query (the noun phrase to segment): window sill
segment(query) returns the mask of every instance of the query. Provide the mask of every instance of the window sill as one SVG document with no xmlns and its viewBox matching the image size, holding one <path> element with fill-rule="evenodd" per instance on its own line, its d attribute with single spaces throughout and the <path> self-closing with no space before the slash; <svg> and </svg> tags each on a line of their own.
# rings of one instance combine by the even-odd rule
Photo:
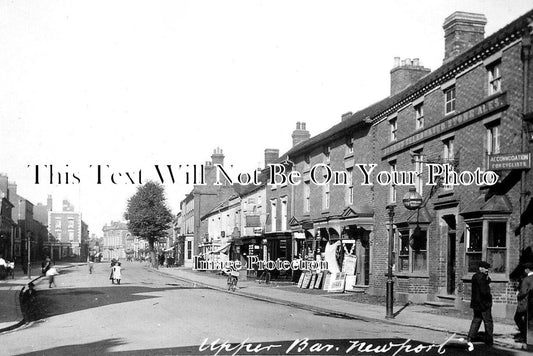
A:
<svg viewBox="0 0 533 356">
<path fill-rule="evenodd" d="M 354 153 L 352 152 L 350 153 L 346 153 L 344 157 L 345 160 L 349 159 L 354 157 Z"/>
<path fill-rule="evenodd" d="M 329 209 L 325 209 L 327 210 L 322 210 L 321 214 L 322 213 L 323 214 L 329 214 L 330 213 Z"/>
<path fill-rule="evenodd" d="M 393 277 L 394 276 L 398 278 L 429 278 L 429 274 L 428 273 L 424 271 L 425 272 L 401 272 L 393 273 Z"/>
</svg>

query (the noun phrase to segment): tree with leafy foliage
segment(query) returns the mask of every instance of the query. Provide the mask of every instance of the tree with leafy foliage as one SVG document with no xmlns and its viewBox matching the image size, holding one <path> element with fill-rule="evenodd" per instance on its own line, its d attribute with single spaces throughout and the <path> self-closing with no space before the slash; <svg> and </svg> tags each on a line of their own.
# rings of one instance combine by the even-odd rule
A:
<svg viewBox="0 0 533 356">
<path fill-rule="evenodd" d="M 128 230 L 135 236 L 148 241 L 152 265 L 157 268 L 158 262 L 155 254 L 154 243 L 160 238 L 166 237 L 172 220 L 172 215 L 166 204 L 166 200 L 164 192 L 164 188 L 161 184 L 150 181 L 137 188 L 137 192 L 128 199 L 127 210 L 124 217 L 128 220 Z"/>
</svg>

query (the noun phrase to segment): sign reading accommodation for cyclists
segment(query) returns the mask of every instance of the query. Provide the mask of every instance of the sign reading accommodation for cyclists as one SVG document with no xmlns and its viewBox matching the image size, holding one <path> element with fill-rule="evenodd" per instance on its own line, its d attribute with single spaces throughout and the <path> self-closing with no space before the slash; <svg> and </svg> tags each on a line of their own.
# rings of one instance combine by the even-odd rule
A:
<svg viewBox="0 0 533 356">
<path fill-rule="evenodd" d="M 498 154 L 489 156 L 488 169 L 491 170 L 504 170 L 523 169 L 527 169 L 531 168 L 531 153 L 515 153 L 513 154 Z"/>
</svg>

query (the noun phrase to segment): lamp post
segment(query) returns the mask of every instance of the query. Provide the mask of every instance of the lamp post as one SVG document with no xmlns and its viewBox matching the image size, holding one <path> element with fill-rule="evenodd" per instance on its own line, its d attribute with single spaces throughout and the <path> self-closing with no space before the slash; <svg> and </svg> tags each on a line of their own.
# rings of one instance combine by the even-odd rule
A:
<svg viewBox="0 0 533 356">
<path fill-rule="evenodd" d="M 392 269 L 393 263 L 393 257 L 392 253 L 394 246 L 394 233 L 393 229 L 394 211 L 394 205 L 388 205 L 387 208 L 389 211 L 389 235 L 388 258 L 388 269 L 386 287 L 386 318 L 390 319 L 394 318 L 393 307 L 393 287 L 394 285 Z"/>
<path fill-rule="evenodd" d="M 388 268 L 386 286 L 386 318 L 390 319 L 394 318 L 393 307 L 393 297 L 394 285 L 392 268 L 394 263 L 393 255 L 394 243 L 394 232 L 393 227 L 395 214 L 394 209 L 395 205 L 391 204 L 386 207 L 389 211 L 389 233 L 388 256 Z M 420 194 L 416 190 L 415 188 L 410 188 L 408 192 L 404 196 L 402 202 L 406 209 L 411 210 L 417 210 L 422 206 L 423 200 Z"/>
</svg>

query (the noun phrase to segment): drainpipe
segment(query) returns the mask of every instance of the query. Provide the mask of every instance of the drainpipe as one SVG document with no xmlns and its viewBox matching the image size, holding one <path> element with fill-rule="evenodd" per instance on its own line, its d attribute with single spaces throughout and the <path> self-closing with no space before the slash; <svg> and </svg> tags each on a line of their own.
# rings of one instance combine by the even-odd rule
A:
<svg viewBox="0 0 533 356">
<path fill-rule="evenodd" d="M 523 90 L 522 113 L 524 118 L 528 112 L 528 103 L 529 93 L 528 89 L 529 83 L 528 76 L 529 78 L 529 62 L 532 57 L 531 44 L 531 38 L 530 27 L 528 26 L 522 39 L 521 55 L 523 70 L 522 68 L 523 76 Z M 527 195 L 526 188 L 526 170 L 522 170 L 521 174 L 520 187 L 520 221 L 522 218 L 525 210 L 526 196 Z M 521 152 L 526 152 L 527 148 L 527 123 L 522 120 L 521 145 Z M 524 249 L 525 239 L 525 226 L 520 226 L 520 244 L 519 249 L 521 258 Z"/>
</svg>

